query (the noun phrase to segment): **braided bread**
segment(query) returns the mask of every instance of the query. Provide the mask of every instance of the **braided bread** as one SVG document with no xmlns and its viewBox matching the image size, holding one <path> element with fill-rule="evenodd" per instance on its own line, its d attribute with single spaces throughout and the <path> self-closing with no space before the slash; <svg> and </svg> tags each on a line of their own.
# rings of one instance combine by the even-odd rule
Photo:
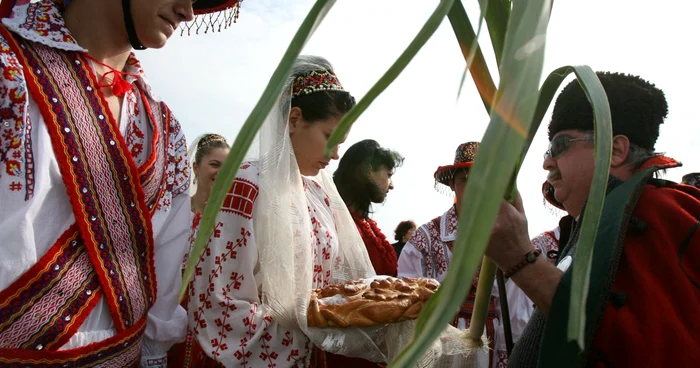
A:
<svg viewBox="0 0 700 368">
<path fill-rule="evenodd" d="M 307 313 L 308 326 L 320 328 L 329 327 L 368 327 L 403 321 L 417 318 L 424 304 L 433 294 L 440 284 L 436 280 L 428 278 L 411 278 L 377 277 L 379 278 L 357 280 L 313 290 Z"/>
</svg>

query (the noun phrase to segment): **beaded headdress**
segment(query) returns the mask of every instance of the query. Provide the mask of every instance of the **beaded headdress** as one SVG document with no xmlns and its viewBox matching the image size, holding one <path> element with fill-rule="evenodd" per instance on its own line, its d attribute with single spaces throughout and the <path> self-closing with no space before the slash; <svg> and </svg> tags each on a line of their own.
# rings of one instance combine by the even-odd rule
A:
<svg viewBox="0 0 700 368">
<path fill-rule="evenodd" d="M 292 91 L 292 96 L 294 97 L 308 94 L 320 91 L 335 90 L 340 91 L 344 90 L 336 75 L 333 72 L 325 71 L 313 71 L 307 74 L 298 76 L 294 81 Z"/>
<path fill-rule="evenodd" d="M 217 141 L 221 141 L 225 143 L 227 143 L 225 137 L 222 136 L 218 134 L 209 134 L 201 139 L 197 145 L 197 150 L 198 150 L 212 142 Z"/>
</svg>

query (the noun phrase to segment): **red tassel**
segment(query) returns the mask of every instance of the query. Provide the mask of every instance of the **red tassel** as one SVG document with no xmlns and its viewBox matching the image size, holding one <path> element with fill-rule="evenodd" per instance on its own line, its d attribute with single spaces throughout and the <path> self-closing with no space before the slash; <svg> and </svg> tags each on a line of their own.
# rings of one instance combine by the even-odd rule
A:
<svg viewBox="0 0 700 368">
<path fill-rule="evenodd" d="M 114 95 L 120 98 L 124 97 L 126 93 L 132 89 L 133 85 L 124 79 L 124 75 L 128 75 L 137 78 L 140 76 L 133 74 L 119 71 L 97 60 L 88 54 L 85 54 L 87 58 L 109 69 L 110 71 L 103 74 L 99 81 L 100 87 L 107 88 L 111 88 Z M 107 78 L 111 74 L 114 76 L 110 82 L 107 82 Z"/>
<path fill-rule="evenodd" d="M 120 97 L 124 97 L 127 92 L 132 89 L 132 84 L 128 83 L 123 77 L 120 73 L 115 73 L 114 72 L 115 76 L 112 83 L 112 89 L 115 96 Z"/>
</svg>

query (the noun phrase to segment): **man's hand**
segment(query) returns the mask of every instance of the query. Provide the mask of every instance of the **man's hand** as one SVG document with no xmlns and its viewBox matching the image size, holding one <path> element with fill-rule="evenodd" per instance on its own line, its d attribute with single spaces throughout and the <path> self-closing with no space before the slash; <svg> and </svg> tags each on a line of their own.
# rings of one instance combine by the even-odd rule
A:
<svg viewBox="0 0 700 368">
<path fill-rule="evenodd" d="M 527 226 L 527 219 L 524 212 L 521 196 L 517 192 L 513 202 L 503 201 L 493 229 L 486 255 L 490 258 L 505 272 L 524 260 L 527 253 L 532 252 L 534 248 L 529 237 Z M 552 301 L 562 275 L 561 271 L 548 261 L 544 255 L 540 255 L 533 263 L 527 265 L 515 273 L 511 278 L 536 305 L 542 311 L 547 314 L 551 306 Z"/>
<path fill-rule="evenodd" d="M 501 206 L 500 211 L 493 228 L 489 245 L 486 251 L 486 255 L 490 258 L 504 271 L 506 271 L 523 260 L 525 255 L 533 250 L 533 247 L 530 240 L 527 227 L 527 219 L 524 213 L 521 195 L 517 192 L 512 204 L 504 200 Z"/>
</svg>

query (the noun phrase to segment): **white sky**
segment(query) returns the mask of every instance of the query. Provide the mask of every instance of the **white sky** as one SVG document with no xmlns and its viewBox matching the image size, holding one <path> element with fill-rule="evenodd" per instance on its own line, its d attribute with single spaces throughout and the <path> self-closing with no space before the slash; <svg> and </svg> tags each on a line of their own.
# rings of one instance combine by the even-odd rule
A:
<svg viewBox="0 0 700 368">
<path fill-rule="evenodd" d="M 675 0 L 570 0 L 556 1 L 549 27 L 543 80 L 551 70 L 563 65 L 588 64 L 594 69 L 637 74 L 663 89 L 667 97 L 670 112 L 655 148 L 685 163 L 682 168 L 669 171 L 667 178 L 677 181 L 687 172 L 700 171 L 700 129 L 696 124 L 700 119 L 695 100 L 700 79 L 692 66 L 697 52 L 690 42 L 700 31 L 695 2 Z M 451 206 L 452 198 L 436 192 L 432 175 L 438 166 L 452 163 L 456 146 L 464 141 L 480 140 L 488 123 L 488 117 L 469 76 L 458 102 L 456 96 L 465 64 L 449 23 L 446 18 L 438 31 L 403 73 L 374 103 L 356 123 L 341 151 L 360 140 L 370 138 L 405 155 L 406 161 L 394 176 L 394 187 L 385 204 L 375 206 L 374 217 L 391 241 L 396 224 L 405 219 L 412 219 L 420 225 L 441 214 Z M 203 132 L 218 132 L 233 140 L 262 92 L 287 46 L 314 1 L 310 0 L 244 0 L 239 22 L 221 33 L 174 37 L 164 49 L 140 52 L 139 57 L 155 90 L 171 107 L 179 118 L 189 142 Z M 395 60 L 415 35 L 436 6 L 436 1 L 401 0 L 361 1 L 339 0 L 302 53 L 324 56 L 333 64 L 343 85 L 359 100 Z M 543 206 L 540 190 L 546 174 L 541 167 L 542 154 L 546 148 L 546 125 L 550 120 L 549 110 L 533 143 L 518 180 L 518 186 L 524 199 L 531 236 L 556 227 L 558 219 Z M 478 1 L 463 1 L 474 24 L 478 18 Z M 488 58 L 493 59 L 485 28 L 481 44 Z M 328 169 L 334 171 L 337 161 Z"/>
</svg>

